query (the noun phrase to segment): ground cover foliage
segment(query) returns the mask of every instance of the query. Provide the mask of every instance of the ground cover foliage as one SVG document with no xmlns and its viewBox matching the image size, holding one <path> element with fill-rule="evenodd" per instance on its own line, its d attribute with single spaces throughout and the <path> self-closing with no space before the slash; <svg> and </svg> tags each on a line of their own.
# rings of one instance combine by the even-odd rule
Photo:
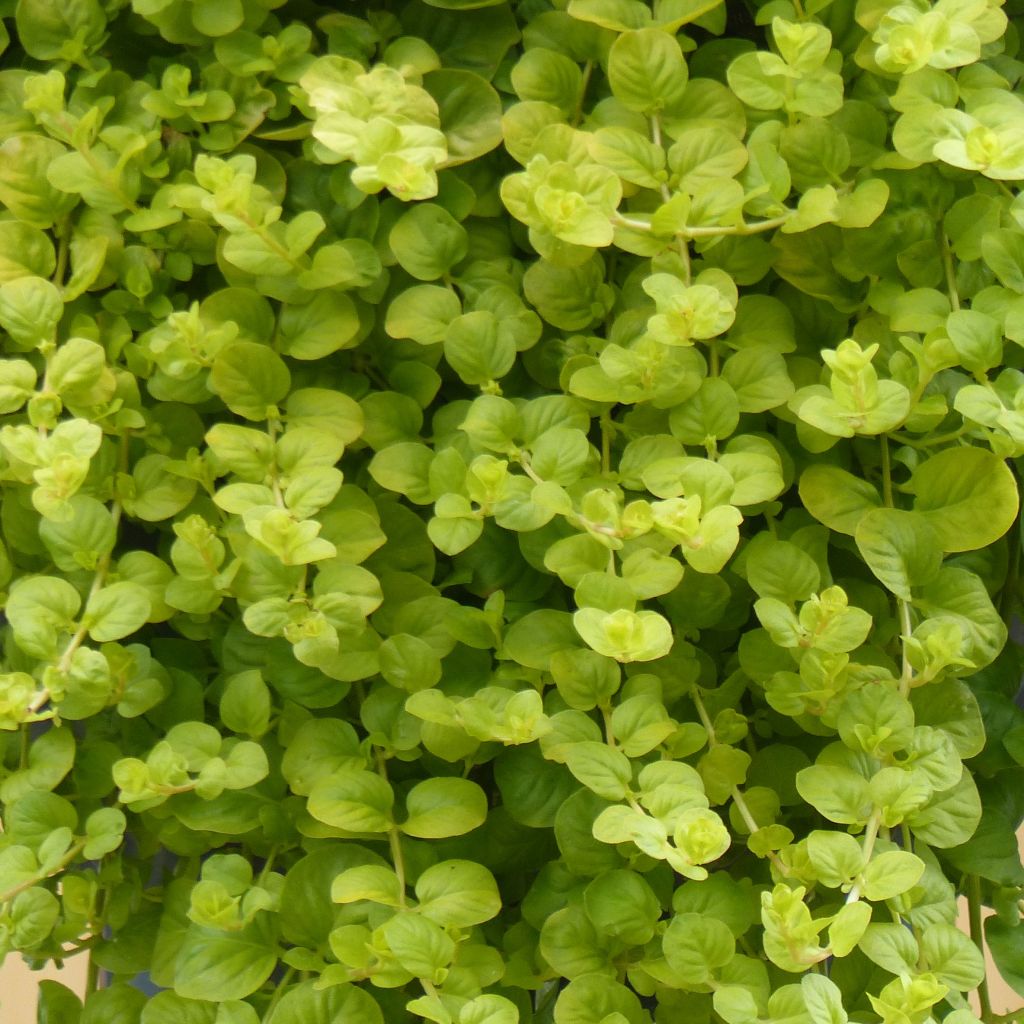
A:
<svg viewBox="0 0 1024 1024">
<path fill-rule="evenodd" d="M 4 0 L 0 107 L 0 473 L 5 611 L 0 699 L 0 955 L 91 958 L 87 1001 L 45 982 L 39 1019 L 48 1024 L 403 1024 L 642 1024 L 646 1022 L 971 1024 L 970 990 L 991 1022 L 979 946 L 983 931 L 1006 979 L 1024 995 L 1023 874 L 1012 833 L 1024 814 L 1024 723 L 1015 702 L 1022 660 L 1006 636 L 1019 602 L 1018 468 L 1024 449 L 1024 115 L 1018 4 L 984 0 L 705 0 L 431 1 L 324 5 L 295 0 Z M 972 938 L 954 928 L 958 892 L 971 899 Z M 147 971 L 162 993 L 148 997 L 128 983 Z"/>
</svg>

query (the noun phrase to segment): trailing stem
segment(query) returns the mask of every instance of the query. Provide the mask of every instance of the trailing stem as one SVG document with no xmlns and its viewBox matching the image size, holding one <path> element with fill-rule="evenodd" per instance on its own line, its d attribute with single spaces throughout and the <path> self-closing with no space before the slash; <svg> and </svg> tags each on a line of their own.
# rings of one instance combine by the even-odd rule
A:
<svg viewBox="0 0 1024 1024">
<path fill-rule="evenodd" d="M 296 968 L 289 967 L 275 987 L 273 995 L 263 1015 L 262 1020 L 263 1024 L 269 1021 L 274 1011 L 281 999 L 288 991 L 288 984 L 296 974 Z"/>
<path fill-rule="evenodd" d="M 761 827 L 757 822 L 739 786 L 733 786 L 731 790 L 731 797 L 745 825 L 753 836 Z M 694 687 L 691 691 L 691 696 L 702 724 L 708 735 L 708 748 L 718 745 L 713 724 L 698 690 Z M 775 851 L 769 851 L 767 857 L 771 864 L 783 875 L 789 875 L 788 870 Z"/>
<path fill-rule="evenodd" d="M 972 940 L 984 958 L 985 952 L 981 912 L 982 905 L 981 882 L 980 877 L 976 875 L 970 875 L 967 894 L 969 918 L 969 927 Z M 992 1010 L 987 975 L 987 970 L 977 989 L 981 1019 L 989 1023 L 992 1019 Z"/>
<path fill-rule="evenodd" d="M 399 898 L 399 904 L 403 909 L 406 905 L 406 873 L 403 854 L 400 841 L 400 833 L 398 827 L 393 824 L 388 832 L 389 850 L 398 882 Z M 378 772 L 385 782 L 389 781 L 386 764 L 386 759 L 380 750 L 377 754 Z"/>
<path fill-rule="evenodd" d="M 876 808 L 867 822 L 862 845 L 862 860 L 865 868 L 870 861 L 878 835 L 881 819 L 881 812 Z M 859 881 L 854 883 L 847 896 L 846 903 L 851 904 L 859 900 L 861 894 Z"/>
<path fill-rule="evenodd" d="M 908 656 L 906 641 L 913 633 L 913 625 L 909 603 L 901 598 L 897 598 L 897 602 L 901 632 L 901 675 L 899 685 L 899 692 L 902 697 L 907 697 L 911 688 L 913 679 L 913 669 Z M 894 508 L 894 499 L 892 479 L 891 459 L 888 436 L 883 434 L 880 439 L 883 499 L 886 508 Z"/>
</svg>

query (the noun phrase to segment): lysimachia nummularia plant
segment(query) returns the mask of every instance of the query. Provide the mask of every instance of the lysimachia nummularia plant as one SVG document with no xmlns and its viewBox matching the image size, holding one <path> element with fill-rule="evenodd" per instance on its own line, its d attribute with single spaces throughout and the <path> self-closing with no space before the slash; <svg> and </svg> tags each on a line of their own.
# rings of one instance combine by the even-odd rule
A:
<svg viewBox="0 0 1024 1024">
<path fill-rule="evenodd" d="M 88 957 L 87 996 L 43 982 L 41 1024 L 967 1024 L 996 1022 L 981 951 L 986 943 L 1006 982 L 1024 995 L 1024 875 L 1013 834 L 1024 814 L 1024 714 L 1015 703 L 1023 659 L 1007 637 L 1020 608 L 1019 474 L 1024 465 L 1024 2 L 1010 0 L 0 0 L 0 586 L 4 587 L 0 689 L 0 950 L 38 965 Z M 970 935 L 956 927 L 958 895 L 969 901 Z"/>
</svg>

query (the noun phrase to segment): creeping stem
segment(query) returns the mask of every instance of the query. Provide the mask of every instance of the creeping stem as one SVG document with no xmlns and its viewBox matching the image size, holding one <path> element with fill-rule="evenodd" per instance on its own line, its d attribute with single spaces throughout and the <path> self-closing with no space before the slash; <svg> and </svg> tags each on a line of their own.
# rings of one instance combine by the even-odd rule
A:
<svg viewBox="0 0 1024 1024">
<path fill-rule="evenodd" d="M 88 633 L 88 627 L 82 622 L 71 637 L 60 656 L 57 665 L 58 672 L 67 673 L 70 669 L 74 655 L 84 641 Z M 83 607 L 83 611 L 88 608 L 89 602 L 103 587 L 112 561 L 112 554 L 108 552 L 98 561 L 90 588 Z M 31 715 L 37 715 L 48 702 L 51 696 L 48 688 L 44 687 L 36 695 L 29 705 L 28 710 Z M 115 496 L 111 503 L 109 511 L 116 535 L 122 514 L 122 506 L 119 498 Z M 126 465 L 128 440 L 127 435 L 123 435 L 121 446 L 121 466 Z"/>
<path fill-rule="evenodd" d="M 397 826 L 393 822 L 388 832 L 389 848 L 398 883 L 399 893 L 399 904 L 403 909 L 406 905 L 406 873 L 403 854 L 400 841 L 400 833 Z M 378 772 L 385 781 L 389 782 L 385 755 L 379 750 L 377 756 Z"/>
<path fill-rule="evenodd" d="M 901 636 L 902 666 L 899 691 L 902 697 L 907 697 L 911 688 L 913 677 L 913 670 L 908 656 L 906 640 L 912 635 L 913 629 L 909 605 L 904 599 L 898 599 L 901 628 Z"/>
<path fill-rule="evenodd" d="M 692 280 L 691 267 L 691 261 L 688 242 L 686 238 L 681 234 L 676 237 L 677 248 L 681 259 L 683 271 L 683 281 L 686 286 L 690 285 Z M 662 144 L 662 129 L 660 115 L 655 113 L 651 118 L 651 135 L 653 144 L 660 148 Z M 663 202 L 668 203 L 671 199 L 671 193 L 666 183 L 662 181 L 660 190 Z"/>
<path fill-rule="evenodd" d="M 867 823 L 862 844 L 862 860 L 865 868 L 870 861 L 877 838 L 881 821 L 881 811 L 876 808 L 872 813 Z M 858 901 L 862 895 L 859 878 L 851 888 L 848 894 L 846 903 L 851 904 Z"/>
<path fill-rule="evenodd" d="M 49 866 L 45 871 L 37 873 L 12 887 L 8 890 L 0 893 L 0 905 L 7 903 L 20 893 L 33 887 L 47 878 L 57 874 L 74 861 L 84 848 L 87 840 L 83 839 L 72 845 L 56 864 Z"/>
<path fill-rule="evenodd" d="M 592 60 L 587 60 L 584 65 L 581 77 L 577 99 L 572 118 L 571 123 L 574 127 L 578 125 L 582 119 L 583 113 L 583 108 L 590 80 L 592 75 L 594 64 Z"/>
<path fill-rule="evenodd" d="M 267 433 L 270 439 L 273 452 L 271 470 L 271 485 L 275 503 L 278 508 L 286 508 L 280 481 L 280 473 L 277 460 L 276 444 L 280 423 L 276 416 L 267 419 Z"/>
<path fill-rule="evenodd" d="M 707 226 L 689 226 L 680 229 L 675 233 L 677 237 L 685 239 L 711 238 L 730 235 L 748 236 L 773 230 L 786 223 L 792 214 L 791 210 L 783 215 L 766 220 L 729 225 Z M 652 230 L 649 222 L 633 218 L 617 213 L 612 216 L 613 222 L 630 229 L 648 232 Z"/>
<path fill-rule="evenodd" d="M 981 912 L 982 905 L 981 880 L 978 875 L 970 875 L 967 892 L 970 934 L 973 941 L 983 956 L 985 955 L 985 948 L 983 936 Z M 989 1022 L 992 1018 L 992 1009 L 986 972 L 977 988 L 982 1021 Z"/>
<path fill-rule="evenodd" d="M 262 1020 L 264 1023 L 269 1021 L 274 1011 L 280 1000 L 288 991 L 288 985 L 296 974 L 296 969 L 292 967 L 288 967 L 283 976 L 276 985 L 273 995 L 263 1015 Z"/>
<path fill-rule="evenodd" d="M 944 231 L 940 231 L 940 245 L 945 279 L 951 307 L 954 311 L 960 309 L 960 302 L 952 253 L 949 241 Z"/>
<path fill-rule="evenodd" d="M 70 246 L 71 226 L 68 218 L 63 218 L 55 227 L 55 232 L 58 244 L 55 270 L 51 278 L 52 283 L 59 287 L 63 286 L 67 269 Z"/>
<path fill-rule="evenodd" d="M 897 602 L 901 631 L 901 656 L 902 662 L 899 692 L 902 697 L 907 697 L 911 688 L 913 679 L 913 670 L 908 655 L 906 641 L 912 635 L 913 627 L 909 603 L 902 598 L 897 597 Z M 891 460 L 888 435 L 880 436 L 883 500 L 887 508 L 894 508 Z"/>
<path fill-rule="evenodd" d="M 731 797 L 745 825 L 753 836 L 760 828 L 750 809 L 739 786 L 733 786 L 731 790 Z M 713 724 L 698 690 L 694 686 L 690 694 L 702 724 L 707 732 L 709 748 L 718 745 Z M 773 867 L 783 875 L 788 875 L 789 871 L 774 851 L 769 851 L 767 856 Z"/>
</svg>

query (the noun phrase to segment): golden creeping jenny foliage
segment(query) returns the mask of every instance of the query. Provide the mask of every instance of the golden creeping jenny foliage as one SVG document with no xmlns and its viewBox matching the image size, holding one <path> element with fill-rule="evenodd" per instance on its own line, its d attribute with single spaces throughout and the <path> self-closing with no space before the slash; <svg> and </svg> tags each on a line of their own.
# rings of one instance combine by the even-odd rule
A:
<svg viewBox="0 0 1024 1024">
<path fill-rule="evenodd" d="M 1024 454 L 1024 113 L 1021 0 L 365 0 L 11 0 L 0 4 L 0 584 L 4 589 L 0 709 L 0 949 L 38 964 L 83 952 L 104 982 L 83 1003 L 60 984 L 43 985 L 40 1021 L 67 1024 L 847 1024 L 972 1024 L 971 989 L 988 1023 L 980 906 L 993 907 L 984 935 L 1006 979 L 1024 995 L 1024 875 L 1012 836 L 1024 813 L 1024 715 L 1014 703 L 1022 661 L 1006 635 L 1020 604 L 1019 472 Z M 974 941 L 955 928 L 957 892 L 971 899 Z M 161 992 L 148 997 L 128 982 L 146 973 Z"/>
</svg>

